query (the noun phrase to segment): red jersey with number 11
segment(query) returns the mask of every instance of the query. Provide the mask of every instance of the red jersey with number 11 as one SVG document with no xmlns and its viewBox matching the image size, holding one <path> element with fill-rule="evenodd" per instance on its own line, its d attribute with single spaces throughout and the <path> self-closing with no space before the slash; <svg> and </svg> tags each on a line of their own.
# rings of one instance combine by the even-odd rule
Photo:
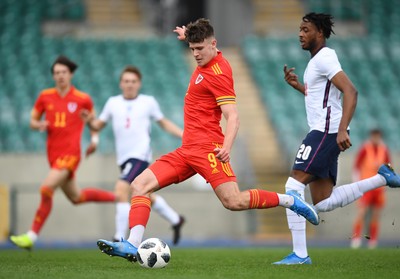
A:
<svg viewBox="0 0 400 279">
<path fill-rule="evenodd" d="M 184 104 L 184 123 L 183 146 L 188 145 L 193 145 L 205 143 L 223 143 L 224 137 L 220 124 L 222 111 L 220 105 L 236 103 L 236 96 L 234 90 L 234 84 L 232 76 L 232 70 L 228 61 L 223 56 L 219 50 L 217 56 L 210 61 L 209 63 L 202 67 L 198 66 L 193 73 L 186 94 Z"/>
<path fill-rule="evenodd" d="M 80 91 L 73 87 L 71 87 L 70 91 L 63 97 L 57 92 L 56 88 L 47 89 L 41 92 L 35 104 L 33 109 L 37 111 L 40 115 L 45 114 L 45 118 L 49 123 L 47 131 L 47 149 L 49 160 L 51 161 L 57 157 L 68 155 L 72 155 L 80 157 L 80 144 L 84 123 L 80 117 L 79 110 L 86 109 L 90 111 L 93 109 L 93 103 L 89 95 Z"/>
</svg>

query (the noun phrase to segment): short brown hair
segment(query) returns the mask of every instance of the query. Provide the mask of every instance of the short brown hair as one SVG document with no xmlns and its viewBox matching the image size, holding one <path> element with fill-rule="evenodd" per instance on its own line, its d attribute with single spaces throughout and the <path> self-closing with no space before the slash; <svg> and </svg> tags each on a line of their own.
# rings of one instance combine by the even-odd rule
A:
<svg viewBox="0 0 400 279">
<path fill-rule="evenodd" d="M 51 67 L 51 72 L 53 75 L 54 71 L 54 67 L 56 64 L 60 64 L 64 65 L 68 67 L 71 73 L 75 73 L 74 72 L 78 67 L 78 66 L 75 62 L 71 61 L 68 57 L 61 55 L 57 57 L 57 58 L 53 63 Z"/>
<path fill-rule="evenodd" d="M 214 29 L 209 20 L 208 19 L 200 18 L 193 23 L 193 22 L 189 23 L 187 27 L 186 26 L 185 37 L 185 41 L 188 43 L 199 43 L 203 42 L 206 38 L 214 37 Z"/>
<path fill-rule="evenodd" d="M 136 75 L 140 79 L 138 80 L 142 80 L 142 75 L 140 71 L 137 67 L 130 65 L 129 65 L 125 67 L 121 73 L 120 78 L 121 81 L 122 79 L 122 77 L 124 73 L 132 73 Z"/>
</svg>

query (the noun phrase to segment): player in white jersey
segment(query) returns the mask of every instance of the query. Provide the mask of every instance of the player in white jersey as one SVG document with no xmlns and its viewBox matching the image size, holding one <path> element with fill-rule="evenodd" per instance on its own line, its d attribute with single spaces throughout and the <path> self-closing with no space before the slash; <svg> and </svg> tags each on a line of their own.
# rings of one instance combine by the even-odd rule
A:
<svg viewBox="0 0 400 279">
<path fill-rule="evenodd" d="M 285 64 L 284 69 L 285 81 L 304 96 L 308 123 L 310 131 L 300 146 L 296 156 L 291 174 L 285 185 L 287 191 L 296 190 L 303 198 L 305 186 L 309 184 L 312 199 L 315 206 L 319 212 L 327 212 L 339 207 L 343 207 L 359 198 L 366 192 L 384 185 L 392 187 L 400 187 L 400 177 L 394 173 L 393 169 L 387 165 L 382 165 L 375 176 L 358 182 L 334 188 L 337 175 L 337 163 L 340 152 L 347 150 L 351 145 L 349 133 L 349 127 L 357 102 L 357 91 L 350 80 L 342 69 L 334 50 L 326 47 L 326 41 L 333 32 L 333 16 L 324 14 L 309 13 L 303 17 L 300 27 L 299 37 L 302 48 L 310 52 L 311 57 L 304 74 L 304 85 L 300 82 L 293 68 L 288 69 Z M 293 241 L 293 252 L 282 260 L 273 264 L 311 264 L 311 260 L 308 255 L 306 242 L 305 219 L 287 210 L 287 218 Z M 341 98 L 343 92 L 343 106 Z"/>
<path fill-rule="evenodd" d="M 154 97 L 146 95 L 140 94 L 141 82 L 142 75 L 138 68 L 132 66 L 128 66 L 121 72 L 120 82 L 121 94 L 108 99 L 98 119 L 90 119 L 88 114 L 84 113 L 82 114 L 91 129 L 98 131 L 104 128 L 107 122 L 111 122 L 115 139 L 117 162 L 121 170 L 121 174 L 115 186 L 115 189 L 118 200 L 116 206 L 116 230 L 114 238 L 117 241 L 125 237 L 128 227 L 128 220 L 130 207 L 129 200 L 129 185 L 141 172 L 147 168 L 151 160 L 152 154 L 150 140 L 151 121 L 155 121 L 163 130 L 177 137 L 181 138 L 183 133 L 181 129 L 165 117 L 161 111 L 159 105 Z M 177 244 L 180 238 L 180 231 L 185 219 L 171 208 L 161 196 L 152 194 L 151 199 L 153 209 L 171 223 L 174 234 L 172 243 Z"/>
</svg>

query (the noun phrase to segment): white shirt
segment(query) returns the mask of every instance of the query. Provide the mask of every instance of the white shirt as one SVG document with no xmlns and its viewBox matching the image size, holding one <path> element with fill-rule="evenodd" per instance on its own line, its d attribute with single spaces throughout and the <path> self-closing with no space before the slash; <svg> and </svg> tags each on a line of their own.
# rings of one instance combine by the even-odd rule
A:
<svg viewBox="0 0 400 279">
<path fill-rule="evenodd" d="M 337 133 L 338 131 L 342 115 L 341 92 L 331 83 L 331 79 L 339 72 L 342 70 L 335 51 L 327 47 L 323 47 L 313 58 L 311 58 L 304 73 L 305 95 L 305 108 L 306 106 L 307 119 L 310 130 L 317 130 L 322 132 Z"/>
<path fill-rule="evenodd" d="M 158 103 L 154 97 L 140 94 L 134 99 L 130 100 L 126 99 L 121 95 L 110 97 L 107 101 L 99 117 L 100 121 L 107 122 L 111 120 L 116 146 L 117 163 L 120 165 L 124 163 L 127 159 L 133 158 L 149 162 L 151 161 L 152 153 L 150 145 L 151 120 L 158 121 L 164 118 Z"/>
</svg>

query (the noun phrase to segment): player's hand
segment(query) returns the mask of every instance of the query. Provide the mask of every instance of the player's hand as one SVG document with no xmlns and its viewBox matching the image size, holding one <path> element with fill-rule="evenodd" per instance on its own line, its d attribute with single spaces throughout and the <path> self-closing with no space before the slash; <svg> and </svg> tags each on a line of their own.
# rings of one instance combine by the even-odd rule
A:
<svg viewBox="0 0 400 279">
<path fill-rule="evenodd" d="M 38 129 L 41 133 L 42 132 L 46 131 L 49 125 L 49 122 L 46 120 L 41 120 L 43 121 L 39 121 L 38 125 Z"/>
<path fill-rule="evenodd" d="M 220 161 L 224 163 L 229 162 L 230 160 L 230 156 L 229 151 L 222 147 L 223 148 L 215 148 L 214 151 L 216 158 Z"/>
<path fill-rule="evenodd" d="M 92 154 L 97 150 L 97 144 L 92 142 L 87 148 L 85 154 L 86 159 L 88 157 Z"/>
<path fill-rule="evenodd" d="M 347 131 L 339 131 L 337 137 L 337 143 L 341 151 L 345 151 L 346 150 L 352 146 L 350 139 L 350 137 Z"/>
<path fill-rule="evenodd" d="M 92 114 L 89 110 L 85 109 L 81 109 L 83 110 L 80 110 L 80 118 L 86 123 L 88 123 L 92 120 L 93 116 L 92 118 Z"/>
<path fill-rule="evenodd" d="M 295 68 L 290 68 L 288 69 L 286 64 L 285 64 L 283 69 L 284 73 L 284 78 L 286 82 L 290 85 L 295 88 L 298 88 L 299 84 L 298 80 L 298 76 L 294 73 Z"/>
<path fill-rule="evenodd" d="M 184 41 L 186 37 L 185 35 L 186 27 L 184 26 L 180 27 L 178 26 L 172 31 L 178 34 L 177 38 L 179 39 L 177 40 Z"/>
</svg>

